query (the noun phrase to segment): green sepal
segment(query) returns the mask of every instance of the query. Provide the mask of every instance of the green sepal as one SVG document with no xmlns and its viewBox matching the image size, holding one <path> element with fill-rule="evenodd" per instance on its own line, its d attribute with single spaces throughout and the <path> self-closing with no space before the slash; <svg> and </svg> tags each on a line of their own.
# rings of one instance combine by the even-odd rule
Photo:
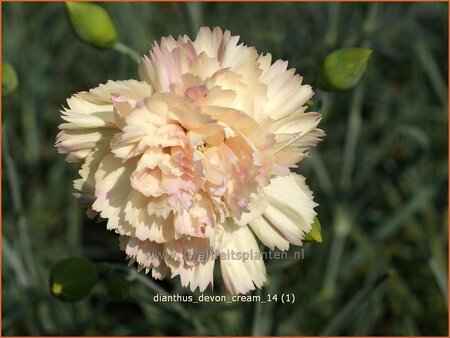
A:
<svg viewBox="0 0 450 338">
<path fill-rule="evenodd" d="M 321 233 L 321 225 L 317 217 L 315 217 L 311 226 L 312 226 L 312 229 L 306 234 L 305 235 L 303 241 L 314 242 L 322 243 L 323 241 Z"/>
</svg>

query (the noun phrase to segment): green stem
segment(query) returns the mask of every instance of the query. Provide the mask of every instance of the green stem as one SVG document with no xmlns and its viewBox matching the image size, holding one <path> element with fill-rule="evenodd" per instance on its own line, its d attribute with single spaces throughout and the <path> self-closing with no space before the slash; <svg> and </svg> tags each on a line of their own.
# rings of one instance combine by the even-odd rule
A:
<svg viewBox="0 0 450 338">
<path fill-rule="evenodd" d="M 355 160 L 355 155 L 361 126 L 362 122 L 361 114 L 364 95 L 364 91 L 363 82 L 357 86 L 353 94 L 350 113 L 348 121 L 348 125 L 345 148 L 344 148 L 342 172 L 340 183 L 342 189 L 350 186 L 351 182 L 351 178 Z"/>
<path fill-rule="evenodd" d="M 181 317 L 187 321 L 192 322 L 196 329 L 200 335 L 205 334 L 207 330 L 200 321 L 187 310 L 179 303 L 171 303 L 173 308 Z M 140 282 L 141 284 L 155 292 L 164 295 L 170 295 L 169 293 L 158 285 L 151 279 L 141 274 L 134 269 L 129 269 L 130 271 L 129 273 L 132 278 Z"/>
<path fill-rule="evenodd" d="M 151 279 L 141 274 L 134 269 L 132 268 L 128 268 L 129 272 L 129 276 L 134 280 L 139 281 L 141 284 L 150 289 L 156 293 L 167 296 L 171 294 L 158 285 Z M 184 313 L 184 310 L 181 306 L 179 310 Z M 175 303 L 173 303 L 177 305 L 179 304 Z"/>
<path fill-rule="evenodd" d="M 137 51 L 126 45 L 120 42 L 117 42 L 114 46 L 114 50 L 115 50 L 120 53 L 129 57 L 137 64 L 139 64 L 140 56 L 140 55 Z"/>
<path fill-rule="evenodd" d="M 252 328 L 252 336 L 260 336 L 268 333 L 263 332 L 262 322 L 263 320 L 263 312 L 262 303 L 260 302 L 256 302 L 255 305 L 254 310 L 254 314 Z M 262 293 L 261 289 L 257 289 L 256 294 L 262 298 Z"/>
<path fill-rule="evenodd" d="M 336 209 L 333 225 L 334 234 L 324 279 L 323 293 L 326 298 L 333 296 L 336 289 L 336 282 L 344 249 L 345 243 L 351 228 L 351 220 L 349 216 L 347 208 L 341 206 Z"/>
<path fill-rule="evenodd" d="M 202 23 L 203 19 L 203 13 L 202 9 L 204 4 L 197 2 L 187 2 L 182 4 L 181 8 L 186 24 L 187 22 L 187 27 L 191 36 L 195 36 Z"/>
<path fill-rule="evenodd" d="M 340 3 L 330 3 L 328 7 L 328 16 L 330 20 L 329 28 L 326 34 L 324 41 L 325 48 L 332 48 L 337 44 L 339 32 L 340 7 Z"/>
<path fill-rule="evenodd" d="M 321 189 L 325 192 L 327 196 L 333 196 L 335 189 L 331 177 L 323 161 L 321 155 L 315 149 L 310 152 L 311 156 L 309 159 L 311 163 L 315 173 L 318 179 Z"/>
<path fill-rule="evenodd" d="M 252 336 L 262 336 L 273 335 L 276 330 L 276 322 L 274 321 L 275 315 L 274 316 L 275 309 L 277 302 L 272 301 L 267 303 L 257 303 L 255 307 L 255 311 L 253 319 L 252 330 Z M 261 300 L 265 299 L 269 294 L 272 295 L 280 293 L 280 274 L 273 274 L 270 279 L 270 281 L 267 285 L 264 292 L 258 289 L 257 294 L 261 296 Z"/>
<path fill-rule="evenodd" d="M 355 154 L 362 122 L 361 114 L 364 97 L 364 81 L 355 88 L 352 99 L 350 116 L 349 117 L 345 148 L 343 156 L 343 164 L 340 184 L 342 188 L 350 187 L 351 179 L 355 158 Z M 379 14 L 379 7 L 377 3 L 372 3 L 366 18 L 362 26 L 363 38 L 362 47 L 366 48 L 370 48 L 370 38 L 377 26 L 377 18 Z"/>
<path fill-rule="evenodd" d="M 146 277 L 147 276 L 141 274 L 134 269 L 129 267 L 117 264 L 109 263 L 97 263 L 97 267 L 113 270 L 119 270 L 127 273 L 131 280 L 137 281 L 154 292 L 165 296 L 169 296 L 171 294 L 162 288 L 150 278 Z M 191 322 L 195 327 L 200 335 L 204 334 L 208 331 L 201 322 L 179 303 L 171 303 L 173 310 L 178 313 L 181 317 L 187 321 Z"/>
</svg>

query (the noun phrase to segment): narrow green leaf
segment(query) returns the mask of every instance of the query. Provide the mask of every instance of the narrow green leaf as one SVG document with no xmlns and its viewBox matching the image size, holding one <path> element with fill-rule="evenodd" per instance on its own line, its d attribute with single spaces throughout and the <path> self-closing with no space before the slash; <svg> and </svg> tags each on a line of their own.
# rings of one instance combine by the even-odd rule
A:
<svg viewBox="0 0 450 338">
<path fill-rule="evenodd" d="M 82 41 L 102 49 L 113 48 L 117 41 L 117 35 L 115 27 L 108 13 L 100 6 L 92 3 L 70 2 L 66 2 L 65 4 L 70 23 L 76 34 Z"/>
<path fill-rule="evenodd" d="M 354 87 L 358 82 L 364 73 L 366 69 L 368 61 L 372 53 L 372 49 L 360 48 L 342 48 L 334 51 L 327 55 L 323 60 L 318 78 L 318 86 L 326 90 L 345 90 Z"/>
<path fill-rule="evenodd" d="M 325 325 L 323 331 L 319 334 L 322 336 L 337 335 L 341 333 L 352 321 L 355 315 L 365 307 L 363 306 L 367 306 L 367 301 L 369 297 L 373 295 L 374 291 L 389 277 L 391 276 L 391 272 L 385 273 L 376 278 L 376 279 L 361 289 L 352 296 L 339 311 L 337 311 L 333 318 Z"/>
<path fill-rule="evenodd" d="M 303 240 L 306 241 L 308 241 L 322 243 L 321 226 L 321 225 L 317 217 L 315 217 L 313 222 L 311 231 L 308 232 L 305 236 Z"/>
<path fill-rule="evenodd" d="M 5 96 L 10 94 L 15 91 L 18 86 L 19 82 L 18 77 L 14 69 L 11 64 L 4 62 L 2 64 L 2 95 Z"/>
<path fill-rule="evenodd" d="M 65 302 L 75 302 L 83 299 L 88 296 L 95 284 L 98 278 L 98 273 L 94 264 L 89 260 L 85 258 L 68 258 L 57 263 L 51 270 L 49 281 L 49 286 L 51 294 L 58 299 Z"/>
</svg>

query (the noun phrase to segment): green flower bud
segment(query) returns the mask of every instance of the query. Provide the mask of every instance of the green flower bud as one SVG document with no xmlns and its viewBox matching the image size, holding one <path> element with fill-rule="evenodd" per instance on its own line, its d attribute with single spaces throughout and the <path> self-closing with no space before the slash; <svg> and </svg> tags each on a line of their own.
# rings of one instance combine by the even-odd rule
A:
<svg viewBox="0 0 450 338">
<path fill-rule="evenodd" d="M 66 2 L 65 5 L 71 25 L 77 35 L 81 40 L 98 48 L 105 49 L 111 48 L 117 43 L 117 35 L 115 27 L 108 13 L 100 6 L 92 3 L 70 2 Z"/>
<path fill-rule="evenodd" d="M 322 89 L 329 90 L 345 90 L 354 87 L 360 79 L 365 71 L 369 59 L 372 53 L 372 49 L 358 48 L 344 48 L 332 52 L 325 57 L 322 63 L 318 79 L 318 84 Z"/>
<path fill-rule="evenodd" d="M 68 258 L 57 263 L 51 270 L 49 281 L 49 287 L 52 295 L 59 300 L 66 302 L 75 302 L 83 299 L 88 296 L 95 284 L 98 278 L 98 273 L 94 264 L 90 261 L 84 258 Z"/>
<path fill-rule="evenodd" d="M 321 226 L 321 225 L 317 217 L 315 217 L 312 224 L 312 228 L 305 236 L 303 240 L 306 241 L 322 243 Z"/>
<path fill-rule="evenodd" d="M 2 95 L 5 96 L 10 94 L 15 91 L 18 86 L 19 82 L 18 77 L 13 67 L 9 63 L 3 62 L 2 65 Z"/>
</svg>

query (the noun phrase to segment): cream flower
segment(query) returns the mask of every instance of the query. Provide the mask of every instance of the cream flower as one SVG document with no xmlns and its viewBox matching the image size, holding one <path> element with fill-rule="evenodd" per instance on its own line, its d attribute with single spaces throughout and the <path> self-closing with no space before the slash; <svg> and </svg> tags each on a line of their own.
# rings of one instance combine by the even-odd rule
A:
<svg viewBox="0 0 450 338">
<path fill-rule="evenodd" d="M 238 43 L 239 37 L 218 29 L 201 28 L 194 42 L 186 36 L 175 39 L 170 36 L 153 45 L 149 55 L 142 58 L 139 68 L 140 80 L 110 81 L 87 92 L 79 92 L 67 100 L 68 107 L 61 112 L 65 122 L 61 124 L 57 140 L 58 152 L 66 154 L 68 162 L 81 162 L 80 177 L 74 183 L 78 199 L 90 207 L 88 215 L 98 214 L 107 221 L 107 228 L 120 234 L 120 246 L 129 259 L 157 279 L 179 275 L 183 286 L 202 291 L 213 282 L 213 272 L 216 259 L 220 259 L 221 272 L 226 289 L 233 294 L 244 293 L 262 286 L 266 278 L 266 271 L 255 235 L 266 247 L 287 250 L 290 244 L 301 245 L 304 234 L 310 230 L 315 215 L 313 197 L 302 176 L 289 171 L 307 155 L 307 149 L 316 145 L 324 133 L 317 127 L 321 117 L 318 113 L 306 112 L 305 102 L 314 95 L 311 87 L 302 83 L 302 78 L 284 61 L 278 60 L 272 63 L 271 54 L 261 55 L 253 48 Z"/>
</svg>

